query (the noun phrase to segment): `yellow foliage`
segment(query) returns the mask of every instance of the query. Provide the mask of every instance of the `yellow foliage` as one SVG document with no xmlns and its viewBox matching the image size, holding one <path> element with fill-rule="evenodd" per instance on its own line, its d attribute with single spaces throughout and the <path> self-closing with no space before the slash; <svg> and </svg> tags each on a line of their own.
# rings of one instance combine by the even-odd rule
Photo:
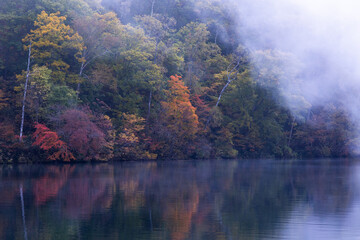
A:
<svg viewBox="0 0 360 240">
<path fill-rule="evenodd" d="M 85 47 L 84 46 L 82 37 L 69 26 L 64 23 L 66 20 L 66 16 L 60 16 L 60 12 L 48 14 L 43 10 L 37 17 L 37 19 L 34 23 L 35 29 L 30 31 L 22 41 L 25 43 L 25 51 L 29 48 L 31 42 L 32 49 L 31 50 L 31 54 L 35 61 L 48 67 L 53 71 L 53 76 L 64 76 L 56 72 L 62 71 L 66 72 L 70 66 L 65 62 L 67 57 L 66 54 L 70 51 L 74 52 L 74 55 L 78 62 L 83 62 L 84 60 L 81 55 L 81 54 Z"/>
<path fill-rule="evenodd" d="M 56 69 L 60 71 L 64 71 L 68 70 L 70 66 L 63 61 L 59 60 L 55 60 L 51 65 L 52 66 Z"/>
<path fill-rule="evenodd" d="M 121 115 L 123 119 L 123 127 L 122 131 L 118 134 L 117 138 L 118 150 L 120 151 L 119 155 L 125 158 L 148 159 L 156 159 L 157 155 L 149 152 L 145 150 L 143 139 L 144 135 L 142 133 L 145 127 L 145 119 L 137 116 L 133 114 L 129 114 L 123 113 Z"/>
</svg>

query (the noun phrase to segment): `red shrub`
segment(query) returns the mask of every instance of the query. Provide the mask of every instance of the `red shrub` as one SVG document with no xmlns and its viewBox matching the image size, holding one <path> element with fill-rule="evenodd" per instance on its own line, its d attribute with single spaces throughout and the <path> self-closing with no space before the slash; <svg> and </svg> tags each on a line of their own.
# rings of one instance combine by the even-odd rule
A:
<svg viewBox="0 0 360 240">
<path fill-rule="evenodd" d="M 71 152 L 70 152 L 66 143 L 59 139 L 57 133 L 52 131 L 44 125 L 36 122 L 35 126 L 36 130 L 33 134 L 33 139 L 35 140 L 33 144 L 33 146 L 38 146 L 43 150 L 49 152 L 50 150 L 53 154 L 48 157 L 49 160 L 58 160 L 63 159 L 61 160 L 66 161 L 75 160 L 75 158 Z"/>
</svg>

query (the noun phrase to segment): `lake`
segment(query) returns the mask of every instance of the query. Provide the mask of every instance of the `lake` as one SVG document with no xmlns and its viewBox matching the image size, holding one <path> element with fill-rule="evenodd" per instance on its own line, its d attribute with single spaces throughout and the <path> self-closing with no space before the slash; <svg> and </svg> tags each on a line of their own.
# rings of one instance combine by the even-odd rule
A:
<svg viewBox="0 0 360 240">
<path fill-rule="evenodd" d="M 9 240 L 17 239 L 48 240 L 82 239 L 86 240 L 99 239 L 172 239 L 176 240 L 189 239 L 331 239 L 360 239 L 360 161 L 343 159 L 336 160 L 326 159 L 324 160 L 249 160 L 130 162 L 110 164 L 42 165 L 0 165 L 0 239 Z"/>
</svg>

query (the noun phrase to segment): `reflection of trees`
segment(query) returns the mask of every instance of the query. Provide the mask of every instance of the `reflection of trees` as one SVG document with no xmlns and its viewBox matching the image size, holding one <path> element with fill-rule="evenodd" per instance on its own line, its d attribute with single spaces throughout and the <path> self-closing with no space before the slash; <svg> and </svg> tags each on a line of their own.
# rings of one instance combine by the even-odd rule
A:
<svg viewBox="0 0 360 240">
<path fill-rule="evenodd" d="M 286 218 L 297 202 L 304 202 L 313 207 L 315 212 L 320 211 L 324 213 L 331 214 L 336 213 L 336 210 L 345 209 L 349 206 L 350 201 L 344 201 L 344 199 L 350 200 L 351 192 L 348 186 L 348 182 L 349 168 L 345 167 L 339 168 L 334 165 L 334 161 L 327 162 L 323 161 L 317 165 L 312 162 L 294 162 L 294 164 L 279 162 L 272 162 L 271 165 L 255 162 L 242 163 L 235 172 L 233 179 L 234 183 L 229 190 L 223 193 L 222 216 L 223 225 L 226 225 L 227 233 L 234 239 L 255 239 L 259 238 L 259 234 L 271 233 L 275 231 L 278 222 L 282 219 Z"/>
<path fill-rule="evenodd" d="M 193 215 L 197 212 L 199 201 L 199 193 L 197 187 L 193 186 L 192 188 L 186 189 L 186 191 L 174 191 L 170 193 L 167 197 L 168 201 L 165 205 L 165 210 L 163 215 L 166 227 L 170 233 L 171 239 L 178 240 L 186 239 L 191 229 L 192 219 Z"/>
<path fill-rule="evenodd" d="M 86 218 L 90 217 L 91 214 L 95 212 L 100 212 L 104 209 L 109 209 L 112 202 L 113 195 L 114 179 L 112 174 L 113 170 L 111 166 L 97 165 L 94 166 L 88 165 L 81 168 L 78 168 L 75 174 L 69 179 L 65 190 L 60 199 L 62 205 L 63 213 L 68 217 L 73 219 Z"/>
<path fill-rule="evenodd" d="M 73 165 L 30 167 L 23 166 L 5 171 L 0 167 L 0 239 L 14 239 L 14 232 L 19 232 L 20 239 L 22 230 L 18 187 L 20 183 L 24 184 L 24 191 L 27 222 L 31 239 L 132 239 L 136 238 L 153 239 L 257 239 L 261 235 L 276 232 L 277 223 L 288 216 L 297 203 L 306 204 L 317 214 L 335 214 L 348 208 L 352 199 L 348 178 L 350 167 L 334 166 L 334 161 L 306 162 L 219 161 L 194 162 L 124 163 L 116 165 L 103 164 L 99 165 Z M 11 208 L 3 207 L 4 202 Z M 31 176 L 32 181 L 25 180 Z"/>
<path fill-rule="evenodd" d="M 335 214 L 344 211 L 351 203 L 352 192 L 349 183 L 349 175 L 351 176 L 349 164 L 346 160 L 334 162 L 334 160 L 323 160 L 321 161 L 299 165 L 292 169 L 292 179 L 296 187 L 293 191 L 298 191 L 302 190 L 303 194 L 302 195 L 304 201 L 311 205 L 316 214 Z"/>
<path fill-rule="evenodd" d="M 46 171 L 45 175 L 39 178 L 34 180 L 33 185 L 33 190 L 35 205 L 40 205 L 46 203 L 50 198 L 55 197 L 66 182 L 69 174 L 73 171 L 74 167 L 75 166 L 65 165 L 61 167 L 55 166 L 49 166 Z"/>
</svg>

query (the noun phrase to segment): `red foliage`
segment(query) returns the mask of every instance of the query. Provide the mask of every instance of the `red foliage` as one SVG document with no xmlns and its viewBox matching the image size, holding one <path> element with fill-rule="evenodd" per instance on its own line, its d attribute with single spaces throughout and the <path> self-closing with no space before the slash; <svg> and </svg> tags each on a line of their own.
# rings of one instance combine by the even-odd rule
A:
<svg viewBox="0 0 360 240">
<path fill-rule="evenodd" d="M 72 149 L 82 156 L 81 157 L 85 160 L 98 159 L 102 158 L 98 155 L 101 153 L 102 149 L 107 143 L 105 133 L 89 118 L 95 118 L 95 117 L 80 110 L 75 109 L 71 109 L 63 113 L 61 120 L 65 123 L 62 128 L 62 132 L 67 140 Z M 106 120 L 101 122 L 102 127 L 106 128 Z"/>
<path fill-rule="evenodd" d="M 66 161 L 75 160 L 75 158 L 71 152 L 70 152 L 66 143 L 59 139 L 57 133 L 52 131 L 44 125 L 36 122 L 35 126 L 36 130 L 33 134 L 33 139 L 35 139 L 33 146 L 38 146 L 43 150 L 48 151 L 52 151 L 53 153 L 47 158 L 50 160 L 58 160 L 63 159 L 61 160 Z"/>
</svg>

